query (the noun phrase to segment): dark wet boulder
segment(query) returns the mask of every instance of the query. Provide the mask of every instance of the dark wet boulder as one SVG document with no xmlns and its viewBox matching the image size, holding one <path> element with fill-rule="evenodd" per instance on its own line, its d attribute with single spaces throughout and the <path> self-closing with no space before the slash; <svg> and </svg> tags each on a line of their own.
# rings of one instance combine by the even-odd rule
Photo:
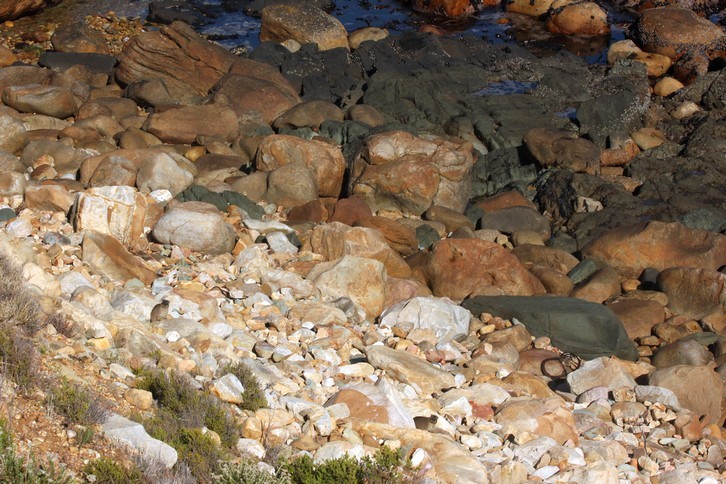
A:
<svg viewBox="0 0 726 484">
<path fill-rule="evenodd" d="M 181 202 L 194 201 L 206 202 L 213 205 L 219 210 L 224 212 L 229 205 L 235 205 L 242 209 L 251 217 L 257 219 L 261 219 L 264 214 L 263 208 L 256 204 L 243 195 L 239 193 L 231 191 L 225 191 L 221 193 L 213 192 L 199 185 L 193 185 L 177 195 L 175 198 Z"/>
<path fill-rule="evenodd" d="M 603 356 L 616 356 L 621 359 L 636 360 L 638 356 L 637 350 L 629 338 L 622 323 L 612 311 L 602 305 L 572 298 L 549 296 L 477 296 L 464 301 L 461 305 L 477 316 L 484 312 L 507 319 L 515 318 L 524 325 L 532 335 L 550 337 L 553 345 L 563 351 L 573 353 L 585 359 L 592 359 Z"/>
</svg>

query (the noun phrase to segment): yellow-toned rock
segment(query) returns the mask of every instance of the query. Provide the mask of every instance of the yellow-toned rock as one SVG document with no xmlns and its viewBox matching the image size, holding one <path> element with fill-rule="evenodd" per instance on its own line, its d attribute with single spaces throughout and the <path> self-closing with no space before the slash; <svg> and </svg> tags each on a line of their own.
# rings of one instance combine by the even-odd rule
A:
<svg viewBox="0 0 726 484">
<path fill-rule="evenodd" d="M 664 77 L 658 81 L 655 85 L 653 89 L 655 94 L 662 97 L 666 97 L 676 92 L 684 87 L 683 83 L 676 79 L 671 77 Z"/>
</svg>

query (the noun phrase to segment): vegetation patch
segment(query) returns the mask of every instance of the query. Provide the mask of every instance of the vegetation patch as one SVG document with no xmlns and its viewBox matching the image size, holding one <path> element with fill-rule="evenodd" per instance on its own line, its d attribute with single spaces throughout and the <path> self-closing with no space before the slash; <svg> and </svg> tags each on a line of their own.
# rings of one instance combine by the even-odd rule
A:
<svg viewBox="0 0 726 484">
<path fill-rule="evenodd" d="M 87 476 L 94 476 L 93 482 L 97 484 L 141 484 L 143 481 L 143 473 L 136 467 L 126 467 L 111 459 L 102 457 L 102 458 L 92 461 L 84 466 L 83 471 Z"/>
<path fill-rule="evenodd" d="M 292 460 L 283 465 L 280 470 L 288 475 L 291 482 L 295 484 L 373 484 L 406 483 L 415 482 L 416 471 L 412 468 L 401 450 L 393 450 L 384 446 L 379 449 L 373 457 L 367 456 L 359 461 L 349 456 L 329 460 L 323 463 L 315 464 L 310 456 L 305 456 Z"/>
<path fill-rule="evenodd" d="M 289 476 L 284 472 L 278 472 L 278 476 L 259 468 L 252 460 L 244 459 L 236 463 L 226 463 L 222 465 L 220 473 L 213 476 L 213 482 L 216 484 L 291 484 Z"/>
<path fill-rule="evenodd" d="M 223 368 L 219 375 L 232 374 L 238 378 L 245 390 L 242 395 L 244 401 L 239 407 L 253 412 L 261 408 L 267 407 L 267 401 L 258 381 L 248 366 L 242 363 L 231 364 Z"/>
<path fill-rule="evenodd" d="M 88 389 L 78 384 L 72 383 L 65 379 L 58 384 L 50 389 L 47 399 L 47 403 L 56 411 L 62 415 L 69 421 L 73 423 L 87 426 L 102 423 L 108 415 L 108 411 L 101 403 L 99 398 Z"/>
<path fill-rule="evenodd" d="M 159 409 L 154 417 L 143 422 L 148 433 L 155 438 L 163 441 L 175 448 L 179 454 L 180 461 L 184 462 L 195 477 L 202 482 L 208 482 L 212 475 L 220 470 L 220 462 L 226 455 L 225 449 L 230 449 L 235 446 L 239 437 L 238 426 L 233 417 L 215 397 L 195 387 L 190 377 L 182 373 L 173 372 L 167 373 L 157 370 L 145 370 L 139 376 L 137 387 L 151 392 L 158 403 Z M 219 437 L 219 443 L 211 433 L 202 431 L 203 426 L 212 431 Z"/>
</svg>

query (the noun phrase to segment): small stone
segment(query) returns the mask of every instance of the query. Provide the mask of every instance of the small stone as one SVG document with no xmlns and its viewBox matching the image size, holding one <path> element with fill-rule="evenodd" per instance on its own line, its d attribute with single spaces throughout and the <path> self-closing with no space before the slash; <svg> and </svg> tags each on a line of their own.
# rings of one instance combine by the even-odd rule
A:
<svg viewBox="0 0 726 484">
<path fill-rule="evenodd" d="M 662 97 L 667 97 L 683 88 L 685 86 L 681 82 L 674 78 L 670 77 L 664 77 L 655 84 L 653 89 L 655 94 Z"/>
<path fill-rule="evenodd" d="M 140 410 L 147 410 L 151 408 L 153 404 L 153 394 L 149 391 L 138 389 L 128 389 L 124 394 L 124 399 L 129 403 Z"/>
</svg>

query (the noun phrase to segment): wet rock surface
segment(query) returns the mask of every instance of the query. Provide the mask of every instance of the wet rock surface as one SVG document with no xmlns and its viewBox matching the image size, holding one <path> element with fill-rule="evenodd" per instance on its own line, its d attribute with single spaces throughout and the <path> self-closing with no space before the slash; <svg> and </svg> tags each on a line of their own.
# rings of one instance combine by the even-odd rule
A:
<svg viewBox="0 0 726 484">
<path fill-rule="evenodd" d="M 127 41 L 111 75 L 89 68 L 89 58 L 46 59 L 48 67 L 12 65 L 0 68 L 0 254 L 18 264 L 26 286 L 76 328 L 63 337 L 51 323 L 37 337 L 60 372 L 82 371 L 113 395 L 116 412 L 101 429 L 108 438 L 171 466 L 184 457 L 120 414 L 153 410 L 152 395 L 134 387 L 134 368 L 172 369 L 193 376 L 197 388 L 217 397 L 241 427 L 234 453 L 261 459 L 271 441 L 293 455 L 308 453 L 317 463 L 337 456 L 370 454 L 380 444 L 400 448 L 419 463 L 418 477 L 447 482 L 553 481 L 714 482 L 724 478 L 723 456 L 726 238 L 725 71 L 719 60 L 723 30 L 712 22 L 684 41 L 650 16 L 682 16 L 677 7 L 643 9 L 631 43 L 614 46 L 606 64 L 592 65 L 563 51 L 545 57 L 516 46 L 488 43 L 472 36 L 440 36 L 422 32 L 389 33 L 356 40 L 313 2 L 272 6 L 272 2 L 244 2 L 267 25 L 262 44 L 244 56 L 235 55 L 176 21 Z M 508 11 L 545 16 L 538 26 L 564 34 L 601 35 L 607 23 L 594 3 L 558 2 L 507 5 Z M 262 385 L 261 409 L 247 410 L 242 380 L 224 370 L 228 363 L 243 363 Z M 93 37 L 69 28 L 58 32 L 57 43 L 73 53 L 88 53 Z M 439 2 L 431 8 L 456 15 L 481 8 L 472 2 Z M 709 59 L 701 73 L 683 77 L 679 69 L 700 55 Z M 685 82 L 664 97 L 655 87 L 669 73 Z M 160 19 L 175 12 L 156 2 L 152 13 Z"/>
</svg>

